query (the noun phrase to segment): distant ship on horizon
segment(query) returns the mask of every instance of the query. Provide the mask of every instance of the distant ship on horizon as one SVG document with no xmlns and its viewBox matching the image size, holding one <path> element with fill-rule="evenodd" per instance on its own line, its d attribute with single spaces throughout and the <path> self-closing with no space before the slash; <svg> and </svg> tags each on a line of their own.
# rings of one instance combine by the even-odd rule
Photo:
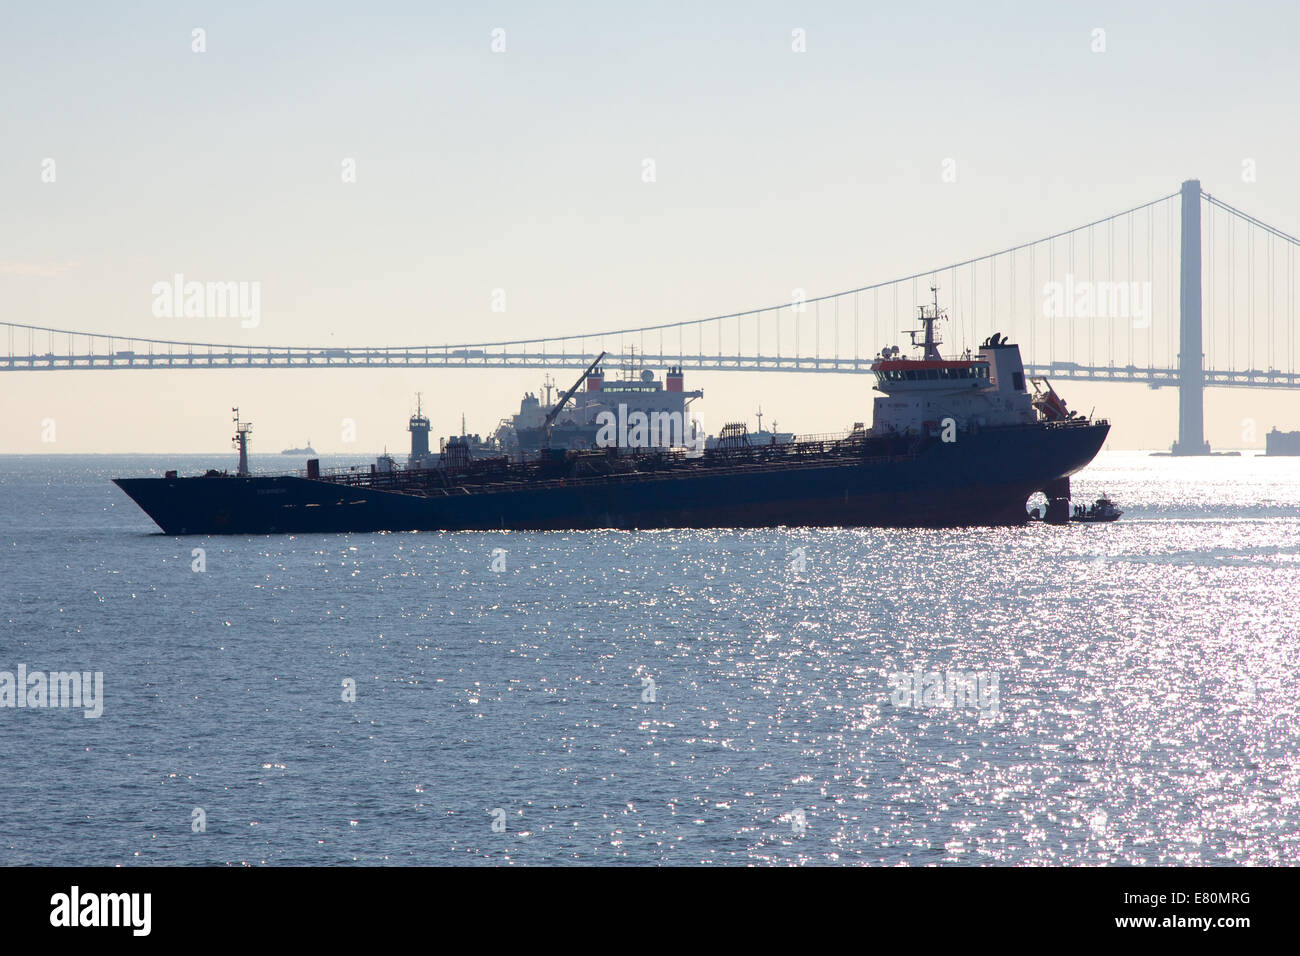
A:
<svg viewBox="0 0 1300 956">
<path fill-rule="evenodd" d="M 282 450 L 281 455 L 303 455 L 314 456 L 319 453 L 312 447 L 309 439 L 306 447 L 300 448 L 290 448 Z"/>
<path fill-rule="evenodd" d="M 1275 426 L 1266 436 L 1265 456 L 1300 456 L 1300 430 L 1288 432 L 1283 432 Z"/>
</svg>

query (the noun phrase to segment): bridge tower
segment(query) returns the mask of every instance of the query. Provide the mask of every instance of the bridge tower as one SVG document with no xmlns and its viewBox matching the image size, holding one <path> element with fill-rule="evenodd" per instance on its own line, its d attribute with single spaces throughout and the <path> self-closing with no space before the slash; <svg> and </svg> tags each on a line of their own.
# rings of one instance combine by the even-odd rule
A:
<svg viewBox="0 0 1300 956">
<path fill-rule="evenodd" d="M 1180 341 L 1179 348 L 1179 435 L 1171 450 L 1175 456 L 1210 455 L 1210 448 L 1204 437 L 1204 412 L 1203 408 L 1204 368 L 1202 329 L 1201 187 L 1199 180 L 1184 181 L 1181 190 Z"/>
</svg>

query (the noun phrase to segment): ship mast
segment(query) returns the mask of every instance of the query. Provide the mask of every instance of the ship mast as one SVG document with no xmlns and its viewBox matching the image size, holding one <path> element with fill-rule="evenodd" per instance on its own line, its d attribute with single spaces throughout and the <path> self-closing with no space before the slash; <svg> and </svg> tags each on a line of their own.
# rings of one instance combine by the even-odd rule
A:
<svg viewBox="0 0 1300 956">
<path fill-rule="evenodd" d="M 252 423 L 242 422 L 240 420 L 238 407 L 232 408 L 234 422 L 236 426 L 236 433 L 232 440 L 233 446 L 239 450 L 239 456 L 236 475 L 240 477 L 244 477 L 250 474 L 248 464 L 247 451 L 248 437 L 252 430 Z"/>
<path fill-rule="evenodd" d="M 930 286 L 933 297 L 933 302 L 930 306 L 924 305 L 918 307 L 920 321 L 922 325 L 921 329 L 909 331 L 913 347 L 923 347 L 923 359 L 937 361 L 942 359 L 937 346 L 943 342 L 936 334 L 935 326 L 938 320 L 947 318 L 946 312 L 940 309 L 938 303 L 936 286 Z M 922 333 L 924 337 L 923 341 L 919 344 L 916 337 Z"/>
</svg>

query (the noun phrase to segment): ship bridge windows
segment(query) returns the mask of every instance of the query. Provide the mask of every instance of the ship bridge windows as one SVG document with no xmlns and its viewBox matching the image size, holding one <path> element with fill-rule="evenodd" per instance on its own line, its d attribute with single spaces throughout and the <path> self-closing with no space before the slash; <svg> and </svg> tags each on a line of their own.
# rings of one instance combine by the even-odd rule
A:
<svg viewBox="0 0 1300 956">
<path fill-rule="evenodd" d="M 946 365 L 937 367 L 893 368 L 879 370 L 875 373 L 878 384 L 884 385 L 888 383 L 930 381 L 958 381 L 989 380 L 989 363 L 973 363 L 968 365 Z"/>
</svg>

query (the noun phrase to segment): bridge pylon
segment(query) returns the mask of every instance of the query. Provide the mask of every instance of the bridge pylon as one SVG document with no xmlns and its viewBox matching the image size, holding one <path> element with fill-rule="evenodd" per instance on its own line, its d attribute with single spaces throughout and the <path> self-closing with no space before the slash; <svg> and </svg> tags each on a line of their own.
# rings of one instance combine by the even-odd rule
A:
<svg viewBox="0 0 1300 956">
<path fill-rule="evenodd" d="M 1203 397 L 1205 376 L 1202 337 L 1202 302 L 1201 185 L 1198 179 L 1182 182 L 1181 193 L 1180 307 L 1180 329 L 1178 373 L 1179 408 L 1179 426 L 1178 439 L 1171 448 L 1172 455 L 1179 456 L 1209 455 L 1211 451 L 1204 437 Z"/>
</svg>

